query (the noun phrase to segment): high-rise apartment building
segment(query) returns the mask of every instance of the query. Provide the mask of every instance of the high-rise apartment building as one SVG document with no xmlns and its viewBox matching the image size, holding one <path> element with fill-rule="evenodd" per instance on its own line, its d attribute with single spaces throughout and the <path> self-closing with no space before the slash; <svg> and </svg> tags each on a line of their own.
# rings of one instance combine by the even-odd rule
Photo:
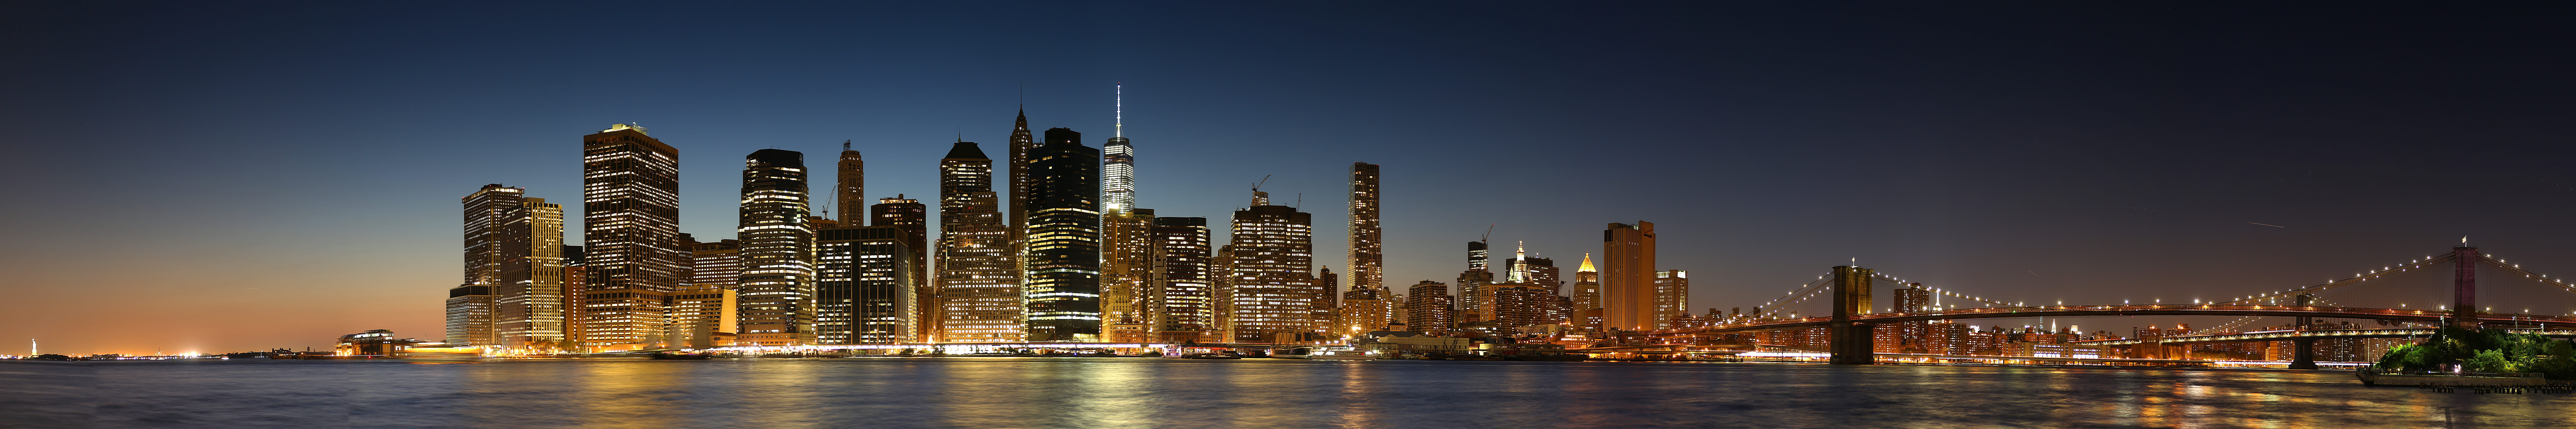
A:
<svg viewBox="0 0 2576 429">
<path fill-rule="evenodd" d="M 1384 289 L 1382 242 L 1379 215 L 1380 208 L 1379 191 L 1379 165 L 1355 161 L 1352 167 L 1349 189 L 1348 254 L 1346 265 L 1352 279 L 1352 289 L 1373 288 Z"/>
<path fill-rule="evenodd" d="M 560 205 L 546 202 L 543 198 L 522 198 L 519 206 L 506 214 L 502 229 L 503 259 L 500 280 L 494 287 L 495 322 L 501 348 L 521 353 L 554 351 L 565 337 L 568 305 L 562 254 L 563 242 L 563 211 Z"/>
<path fill-rule="evenodd" d="M 1318 306 L 1326 302 L 1323 295 L 1325 289 L 1312 275 L 1311 215 L 1289 206 L 1272 205 L 1265 192 L 1255 191 L 1251 207 L 1235 212 L 1229 246 L 1230 271 L 1226 280 L 1230 311 L 1229 324 L 1235 342 L 1270 343 L 1284 339 L 1305 338 L 1324 332 L 1329 321 L 1317 318 Z"/>
<path fill-rule="evenodd" d="M 1029 154 L 1029 194 L 1026 219 L 1023 287 L 1028 305 L 1028 341 L 1099 342 L 1102 338 L 1101 260 L 1100 151 L 1080 143 L 1080 134 L 1064 127 L 1045 130 L 1046 144 Z"/>
<path fill-rule="evenodd" d="M 735 343 L 738 305 L 737 292 L 719 283 L 689 285 L 669 295 L 668 311 L 672 318 L 669 336 L 673 348 L 703 349 L 730 346 Z"/>
<path fill-rule="evenodd" d="M 938 317 L 930 321 L 938 332 L 936 342 L 1017 342 L 1025 340 L 1022 315 L 1024 305 L 1020 282 L 1021 274 L 1015 237 L 992 187 L 993 163 L 973 142 L 958 142 L 941 162 L 941 237 L 937 257 Z"/>
<path fill-rule="evenodd" d="M 899 225 L 833 227 L 818 230 L 817 258 L 819 270 L 816 334 L 818 344 L 888 344 L 916 342 L 920 321 L 917 280 L 924 271 L 908 240 L 910 232 Z"/>
<path fill-rule="evenodd" d="M 1929 321 L 1896 322 L 1894 341 L 1900 353 L 1926 353 L 1931 350 Z M 1922 288 L 1921 283 L 1909 283 L 1908 287 L 1895 290 L 1895 306 L 1894 311 L 1902 313 L 1918 312 L 1928 310 L 1931 305 L 1930 290 Z M 1883 342 L 1889 340 L 1879 339 Z"/>
<path fill-rule="evenodd" d="M 1653 329 L 1670 329 L 1679 327 L 1671 324 L 1674 318 L 1688 315 L 1689 283 L 1686 270 L 1663 270 L 1654 273 L 1655 277 L 1651 281 L 1653 289 L 1652 306 Z"/>
<path fill-rule="evenodd" d="M 1409 287 L 1405 295 L 1404 310 L 1407 316 L 1406 322 L 1412 331 L 1430 333 L 1446 333 L 1455 327 L 1453 296 L 1448 293 L 1448 284 L 1425 280 Z"/>
<path fill-rule="evenodd" d="M 1610 223 L 1604 234 L 1604 249 L 1600 275 L 1603 292 L 1603 329 L 1634 330 L 1649 330 L 1658 325 L 1656 310 L 1657 295 L 1654 288 L 1655 238 L 1652 222 L 1639 222 L 1635 225 Z"/>
<path fill-rule="evenodd" d="M 802 152 L 763 148 L 745 157 L 737 233 L 741 248 L 741 276 L 735 287 L 739 294 L 741 310 L 737 342 L 745 345 L 784 346 L 815 344 L 813 328 L 816 300 L 813 258 L 814 229 L 809 225 L 810 195 Z"/>
<path fill-rule="evenodd" d="M 1150 241 L 1144 303 L 1145 316 L 1151 322 L 1155 342 L 1178 343 L 1205 341 L 1221 343 L 1225 339 L 1210 334 L 1218 327 L 1211 266 L 1211 240 L 1205 217 L 1159 217 L 1149 231 Z"/>
<path fill-rule="evenodd" d="M 648 135 L 645 128 L 618 123 L 601 132 L 584 136 L 584 228 L 586 277 L 580 303 L 583 344 L 594 351 L 643 349 L 663 341 L 668 318 L 665 296 L 677 289 L 687 268 L 687 253 L 679 248 L 676 149 Z"/>
</svg>

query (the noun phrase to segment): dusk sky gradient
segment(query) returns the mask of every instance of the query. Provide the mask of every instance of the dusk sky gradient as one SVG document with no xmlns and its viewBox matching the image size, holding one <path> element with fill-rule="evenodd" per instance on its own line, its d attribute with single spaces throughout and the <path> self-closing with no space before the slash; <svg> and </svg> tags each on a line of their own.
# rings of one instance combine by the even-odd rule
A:
<svg viewBox="0 0 2576 429">
<path fill-rule="evenodd" d="M 732 237 L 741 157 L 764 147 L 799 151 L 824 166 L 848 139 L 867 157 L 869 194 L 936 201 L 935 162 L 960 135 L 998 155 L 1023 102 L 1032 128 L 1071 127 L 1095 148 L 1111 135 L 1111 83 L 1126 83 L 1126 128 L 1138 151 L 1139 206 L 1222 222 L 1265 174 L 1272 198 L 1316 214 L 1316 263 L 1343 272 L 1346 171 L 1352 161 L 1382 164 L 1389 286 L 1453 279 L 1464 266 L 1463 246 L 1491 225 L 1499 253 L 1518 240 L 1570 270 L 1610 222 L 1656 222 L 1663 268 L 1693 272 L 1692 309 L 1757 306 L 1847 260 L 1936 286 L 2000 298 L 2091 303 L 2228 297 L 2296 287 L 2445 251 L 2461 237 L 2537 272 L 2576 275 L 2575 46 L 2569 3 L 2260 5 L 1983 2 L 1961 5 L 1739 3 L 1707 8 L 1596 3 L 1310 4 L 1230 7 L 1180 3 L 913 5 L 661 4 L 20 4 L 7 16 L 0 142 L 5 254 L 0 254 L 0 340 L 40 339 L 49 353 L 214 352 L 329 345 L 334 336 L 376 328 L 440 339 L 443 296 L 459 279 L 460 198 L 488 182 L 522 187 L 554 203 L 579 200 L 580 136 L 628 121 L 680 150 L 683 231 L 704 240 Z M 2576 295 L 2491 271 L 2484 301 L 2556 315 L 2576 311 Z M 2447 277 L 2401 276 L 2339 298 L 2357 304 L 2442 303 Z M 2069 322 L 2093 330 L 2224 318 L 2095 318 Z M 568 212 L 567 241 L 578 243 L 577 214 Z"/>
</svg>

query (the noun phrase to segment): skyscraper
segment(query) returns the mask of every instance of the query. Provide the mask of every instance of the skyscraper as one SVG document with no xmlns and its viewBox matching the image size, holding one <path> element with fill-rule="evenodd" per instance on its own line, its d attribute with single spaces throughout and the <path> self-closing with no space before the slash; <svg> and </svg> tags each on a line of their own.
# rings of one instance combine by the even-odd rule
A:
<svg viewBox="0 0 2576 429">
<path fill-rule="evenodd" d="M 1151 310 L 1146 313 L 1155 332 L 1153 341 L 1171 343 L 1225 340 L 1209 334 L 1218 327 L 1211 278 L 1210 231 L 1206 226 L 1206 219 L 1198 217 L 1159 217 L 1150 231 L 1151 243 L 1144 307 Z"/>
<path fill-rule="evenodd" d="M 930 252 L 925 240 L 927 218 L 924 205 L 915 199 L 904 198 L 902 193 L 896 197 L 878 199 L 878 204 L 869 207 L 869 211 L 874 219 L 873 226 L 894 226 L 908 231 L 907 243 L 915 248 L 917 255 L 925 255 Z M 855 226 L 862 224 L 857 221 L 845 221 L 844 225 Z"/>
<path fill-rule="evenodd" d="M 502 229 L 503 261 L 499 283 L 494 288 L 495 322 L 502 348 L 518 352 L 540 352 L 555 349 L 564 338 L 566 328 L 567 292 L 564 282 L 562 208 L 541 198 L 522 198 L 519 205 L 506 214 Z"/>
<path fill-rule="evenodd" d="M 1349 235 L 1347 267 L 1350 271 L 1352 290 L 1358 290 L 1364 287 L 1384 289 L 1382 242 L 1379 215 L 1380 206 L 1379 193 L 1379 165 L 1355 161 L 1351 168 L 1348 231 Z"/>
<path fill-rule="evenodd" d="M 1597 331 L 1601 328 L 1598 322 L 1603 318 L 1601 304 L 1603 296 L 1598 274 L 1589 253 L 1585 253 L 1580 263 L 1567 317 L 1575 322 L 1576 328 L 1586 332 Z"/>
<path fill-rule="evenodd" d="M 649 136 L 644 128 L 618 123 L 601 132 L 584 136 L 584 164 L 585 288 L 581 302 L 584 344 L 599 351 L 646 348 L 663 337 L 667 320 L 665 297 L 679 285 L 688 258 L 678 245 L 676 149 Z"/>
<path fill-rule="evenodd" d="M 1037 150 L 1040 145 L 1036 140 L 1028 127 L 1024 109 L 1015 118 L 1014 130 L 1007 151 L 1008 159 L 1004 160 L 1007 171 L 1007 225 L 1013 228 L 1012 232 L 1015 236 L 1025 234 L 1028 214 L 1028 202 L 1031 197 L 1029 155 Z M 1020 237 L 1014 237 L 1015 244 Z M 1021 252 L 1026 249 L 1014 249 Z"/>
<path fill-rule="evenodd" d="M 1103 324 L 1107 326 L 1108 342 L 1151 342 L 1157 331 L 1149 307 L 1143 304 L 1147 299 L 1147 279 L 1151 276 L 1152 230 L 1156 217 L 1153 210 L 1138 208 L 1135 201 L 1137 172 L 1132 144 L 1123 135 L 1123 84 L 1117 88 L 1112 137 L 1102 147 L 1103 164 L 1101 182 L 1103 273 L 1100 281 Z"/>
<path fill-rule="evenodd" d="M 895 225 L 849 226 L 826 228 L 818 231 L 817 260 L 819 264 L 817 295 L 819 299 L 816 327 L 817 343 L 822 344 L 892 344 L 916 341 L 919 319 L 917 279 L 923 271 L 908 240 L 910 231 Z"/>
<path fill-rule="evenodd" d="M 1407 318 L 1406 322 L 1412 331 L 1430 333 L 1445 333 L 1455 327 L 1453 297 L 1448 292 L 1448 285 L 1428 280 L 1424 280 L 1408 288 L 1405 298 L 1404 308 Z"/>
<path fill-rule="evenodd" d="M 815 268 L 811 261 L 814 232 L 808 221 L 810 211 L 807 175 L 801 152 L 764 148 L 745 157 L 737 234 L 741 247 L 742 274 L 737 285 L 742 311 L 737 342 L 749 345 L 780 346 L 814 344 Z"/>
<path fill-rule="evenodd" d="M 1311 215 L 1288 206 L 1271 205 L 1266 193 L 1255 190 L 1250 208 L 1234 212 L 1229 254 L 1220 256 L 1231 259 L 1231 270 L 1226 279 L 1231 315 L 1228 321 L 1235 342 L 1264 343 L 1296 341 L 1324 332 L 1329 321 L 1317 317 L 1317 306 L 1327 302 L 1322 295 L 1325 289 L 1312 275 Z"/>
<path fill-rule="evenodd" d="M 851 142 L 845 141 L 844 150 L 840 152 L 835 180 L 836 180 L 834 206 L 830 209 L 839 211 L 834 217 L 842 226 L 864 226 L 870 213 L 862 208 L 866 203 L 864 182 L 865 176 L 863 156 L 859 151 L 851 150 Z"/>
<path fill-rule="evenodd" d="M 1655 237 L 1652 222 L 1639 222 L 1635 225 L 1610 223 L 1605 231 L 1603 268 L 1600 272 L 1603 292 L 1603 329 L 1638 330 L 1653 329 L 1658 323 L 1655 319 L 1656 294 L 1654 289 Z"/>
<path fill-rule="evenodd" d="M 496 292 L 494 286 L 502 282 L 501 275 L 509 254 L 507 242 L 511 241 L 506 226 L 515 211 L 520 210 L 525 189 L 489 184 L 461 199 L 464 206 L 463 281 L 451 290 L 446 301 L 447 319 L 446 343 L 481 346 L 499 346 L 501 337 L 497 321 Z"/>
<path fill-rule="evenodd" d="M 875 220 L 873 226 L 891 226 L 904 230 L 904 241 L 912 252 L 913 275 L 908 279 L 915 301 L 910 305 L 913 331 L 907 334 L 913 342 L 930 342 L 935 340 L 935 321 L 939 295 L 931 279 L 937 275 L 928 257 L 937 250 L 926 242 L 927 217 L 924 204 L 914 199 L 904 198 L 904 193 L 892 198 L 880 198 L 869 210 Z"/>
<path fill-rule="evenodd" d="M 1688 315 L 1689 279 L 1685 270 L 1663 270 L 1654 272 L 1653 287 L 1653 305 L 1652 316 L 1655 322 L 1652 329 L 1671 329 L 1679 326 L 1672 326 L 1672 320 L 1676 317 Z"/>
<path fill-rule="evenodd" d="M 939 317 L 934 320 L 938 342 L 1023 342 L 1024 303 L 1021 289 L 1016 237 L 1002 212 L 992 187 L 993 163 L 973 142 L 958 142 L 941 162 L 941 211 L 942 235 L 937 256 Z"/>
<path fill-rule="evenodd" d="M 1102 332 L 1101 273 L 1100 159 L 1099 150 L 1080 144 L 1080 134 L 1064 127 L 1045 130 L 1046 145 L 1029 154 L 1029 192 L 1023 277 L 1028 305 L 1028 340 L 1100 342 Z"/>
</svg>

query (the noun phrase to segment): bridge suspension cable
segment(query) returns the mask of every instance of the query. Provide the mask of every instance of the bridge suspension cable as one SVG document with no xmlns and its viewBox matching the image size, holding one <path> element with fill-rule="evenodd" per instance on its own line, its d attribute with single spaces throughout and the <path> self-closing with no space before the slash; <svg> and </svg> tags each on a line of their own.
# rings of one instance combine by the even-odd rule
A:
<svg viewBox="0 0 2576 429">
<path fill-rule="evenodd" d="M 2373 280 L 2390 274 L 2428 267 L 2432 265 L 2453 260 L 2456 256 L 2447 254 L 2440 256 L 2433 256 L 2358 274 L 2352 277 L 2280 291 L 2261 294 L 2225 301 L 2215 301 L 2210 304 L 2231 305 L 2258 302 L 2274 302 L 2301 294 L 2312 293 Z"/>
</svg>

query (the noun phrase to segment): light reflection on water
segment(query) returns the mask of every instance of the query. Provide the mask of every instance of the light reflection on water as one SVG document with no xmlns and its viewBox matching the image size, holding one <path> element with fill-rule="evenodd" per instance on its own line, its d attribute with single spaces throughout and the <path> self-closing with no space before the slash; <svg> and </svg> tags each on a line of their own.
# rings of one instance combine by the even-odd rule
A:
<svg viewBox="0 0 2576 429">
<path fill-rule="evenodd" d="M 2442 427 L 2445 409 L 2457 427 L 2572 427 L 2570 395 L 2484 395 L 2363 387 L 2343 372 L 2183 371 L 1964 366 L 1748 364 L 1238 360 L 1220 361 L 1131 358 L 863 358 L 712 361 L 538 360 L 426 365 L 393 362 L 295 361 L 0 363 L 0 427 L 425 427 L 706 428 L 1151 427 L 1196 428 L 1305 427 L 2221 427 L 2292 428 Z"/>
</svg>

